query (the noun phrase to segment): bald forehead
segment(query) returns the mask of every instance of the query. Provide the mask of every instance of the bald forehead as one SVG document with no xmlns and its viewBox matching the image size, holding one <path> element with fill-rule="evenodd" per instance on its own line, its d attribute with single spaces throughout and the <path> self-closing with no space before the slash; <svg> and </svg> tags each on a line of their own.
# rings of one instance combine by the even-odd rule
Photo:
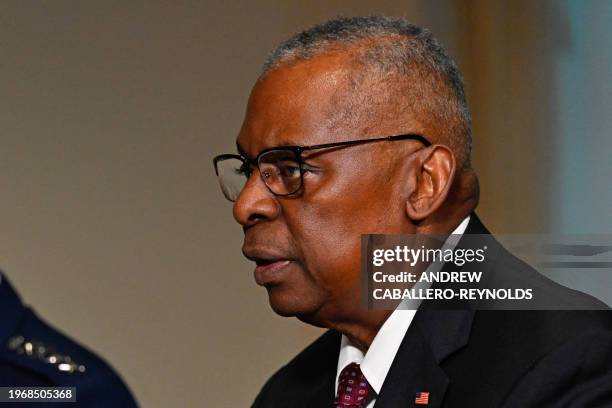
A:
<svg viewBox="0 0 612 408">
<path fill-rule="evenodd" d="M 284 64 L 260 77 L 253 89 L 249 102 L 249 109 L 261 109 L 260 104 L 265 104 L 268 109 L 272 107 L 279 111 L 292 108 L 296 105 L 303 105 L 308 106 L 313 101 L 320 103 L 346 93 L 348 89 L 351 68 L 347 65 L 346 60 L 342 55 L 329 55 L 294 63 Z"/>
<path fill-rule="evenodd" d="M 266 148 L 284 144 L 312 144 L 374 136 L 387 132 L 392 133 L 397 130 L 398 108 L 399 104 L 388 89 L 389 81 L 375 77 L 345 52 L 331 52 L 305 60 L 284 63 L 266 73 L 258 80 L 250 96 L 246 117 L 237 142 L 247 150 L 246 144 L 256 135 L 260 135 L 257 140 L 261 142 L 261 135 L 265 135 Z"/>
</svg>

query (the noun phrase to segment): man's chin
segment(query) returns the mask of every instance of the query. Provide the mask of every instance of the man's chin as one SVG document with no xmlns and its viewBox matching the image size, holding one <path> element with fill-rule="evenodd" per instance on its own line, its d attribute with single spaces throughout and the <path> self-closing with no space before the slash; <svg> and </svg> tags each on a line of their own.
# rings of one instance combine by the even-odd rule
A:
<svg viewBox="0 0 612 408">
<path fill-rule="evenodd" d="M 302 294 L 291 293 L 291 291 L 281 289 L 280 287 L 274 287 L 272 288 L 268 288 L 269 302 L 272 309 L 279 315 L 285 317 L 295 317 L 307 323 L 315 325 L 317 320 L 316 315 L 321 306 L 311 297 L 309 297 Z"/>
</svg>

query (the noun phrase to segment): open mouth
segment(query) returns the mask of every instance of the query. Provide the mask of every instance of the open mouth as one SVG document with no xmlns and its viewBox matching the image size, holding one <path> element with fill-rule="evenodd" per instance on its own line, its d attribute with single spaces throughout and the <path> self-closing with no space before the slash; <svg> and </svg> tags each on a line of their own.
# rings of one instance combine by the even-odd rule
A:
<svg viewBox="0 0 612 408">
<path fill-rule="evenodd" d="M 257 260 L 255 261 L 256 265 L 256 269 L 265 270 L 265 269 L 269 269 L 275 267 L 279 267 L 284 266 L 290 263 L 292 261 L 285 259 L 280 259 L 276 260 Z"/>
<path fill-rule="evenodd" d="M 276 260 L 256 260 L 256 267 L 254 273 L 257 284 L 262 285 L 273 282 L 279 278 L 283 271 L 292 261 L 285 259 L 278 259 Z"/>
</svg>

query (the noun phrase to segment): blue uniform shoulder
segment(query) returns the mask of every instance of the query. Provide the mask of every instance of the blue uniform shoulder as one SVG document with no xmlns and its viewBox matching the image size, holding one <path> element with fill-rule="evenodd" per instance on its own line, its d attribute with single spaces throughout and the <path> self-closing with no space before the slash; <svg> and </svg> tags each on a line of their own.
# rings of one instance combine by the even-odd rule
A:
<svg viewBox="0 0 612 408">
<path fill-rule="evenodd" d="M 70 406 L 85 407 L 120 407 L 131 408 L 137 405 L 127 387 L 116 372 L 102 358 L 71 339 L 41 319 L 33 310 L 24 305 L 3 275 L 0 287 L 0 306 L 4 315 L 0 322 L 0 386 L 51 386 L 76 387 L 77 403 Z"/>
</svg>

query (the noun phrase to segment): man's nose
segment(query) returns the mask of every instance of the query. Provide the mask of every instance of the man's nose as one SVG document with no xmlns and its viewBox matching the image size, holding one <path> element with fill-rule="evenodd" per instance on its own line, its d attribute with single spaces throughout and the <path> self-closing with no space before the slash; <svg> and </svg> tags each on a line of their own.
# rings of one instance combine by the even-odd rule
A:
<svg viewBox="0 0 612 408">
<path fill-rule="evenodd" d="M 274 195 L 267 187 L 261 178 L 258 170 L 255 170 L 250 176 L 235 202 L 233 208 L 233 215 L 237 222 L 246 227 L 253 225 L 260 221 L 274 219 L 280 211 L 279 204 Z"/>
</svg>

